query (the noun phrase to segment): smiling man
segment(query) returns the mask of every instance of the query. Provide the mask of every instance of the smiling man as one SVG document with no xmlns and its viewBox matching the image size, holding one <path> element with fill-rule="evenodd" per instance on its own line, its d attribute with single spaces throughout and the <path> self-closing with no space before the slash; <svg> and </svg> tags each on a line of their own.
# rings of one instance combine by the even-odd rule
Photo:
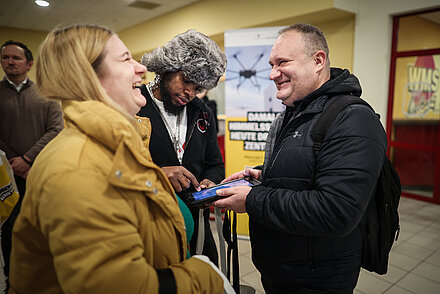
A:
<svg viewBox="0 0 440 294">
<path fill-rule="evenodd" d="M 186 202 L 188 194 L 201 188 L 208 187 L 220 182 L 224 177 L 224 166 L 217 139 L 217 135 L 214 115 L 208 106 L 195 95 L 205 89 L 209 90 L 215 87 L 226 68 L 226 59 L 222 51 L 215 42 L 203 34 L 194 30 L 190 30 L 176 36 L 162 47 L 159 47 L 142 57 L 141 63 L 146 66 L 148 71 L 155 72 L 156 76 L 155 80 L 147 85 L 142 85 L 141 90 L 148 102 L 137 115 L 149 118 L 152 125 L 152 132 L 149 148 L 154 162 L 160 166 L 182 200 Z M 209 224 L 209 210 L 204 210 L 205 239 L 199 241 L 203 243 L 203 254 L 208 256 L 214 264 L 218 264 L 218 256 L 215 244 Z M 199 222 L 199 208 L 191 208 L 196 230 L 190 242 L 190 253 L 195 254 Z"/>
<path fill-rule="evenodd" d="M 261 180 L 263 184 L 251 188 L 244 186 L 218 190 L 217 194 L 228 197 L 215 201 L 215 206 L 249 214 L 249 225 L 253 262 L 261 274 L 262 283 L 266 293 L 323 293 L 344 294 L 353 293 L 359 276 L 361 261 L 362 237 L 359 225 L 371 197 L 385 157 L 387 145 L 385 132 L 378 118 L 368 106 L 357 104 L 350 105 L 342 110 L 331 125 L 322 143 L 320 151 L 315 157 L 312 130 L 325 108 L 341 96 L 360 96 L 362 92 L 358 79 L 347 70 L 330 68 L 329 49 L 323 33 L 319 28 L 306 24 L 296 24 L 283 29 L 272 48 L 269 62 L 272 68 L 270 78 L 278 88 L 276 96 L 287 108 L 273 121 L 267 138 L 264 164 L 259 167 L 238 172 L 224 179 L 228 181 L 248 175 Z"/>
<path fill-rule="evenodd" d="M 25 191 L 27 175 L 35 158 L 47 143 L 55 137 L 63 128 L 62 112 L 58 103 L 45 100 L 39 96 L 35 84 L 28 77 L 28 73 L 33 65 L 33 57 L 31 51 L 23 43 L 10 40 L 1 45 L 1 62 L 5 77 L 0 83 L 0 149 L 4 151 L 14 171 L 14 176 L 20 196 L 19 200 L 11 214 L 1 228 L 1 242 L 5 265 L 4 272 L 7 277 L 9 270 L 9 259 L 11 247 L 11 235 L 12 227 L 19 212 Z"/>
</svg>

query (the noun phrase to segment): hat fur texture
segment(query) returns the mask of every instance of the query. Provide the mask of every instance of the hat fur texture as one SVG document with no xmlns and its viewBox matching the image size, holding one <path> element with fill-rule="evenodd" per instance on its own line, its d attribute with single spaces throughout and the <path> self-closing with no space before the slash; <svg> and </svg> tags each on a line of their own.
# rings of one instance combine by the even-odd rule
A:
<svg viewBox="0 0 440 294">
<path fill-rule="evenodd" d="M 146 66 L 148 71 L 161 75 L 171 72 L 183 71 L 186 77 L 207 90 L 214 88 L 217 84 L 219 79 L 223 74 L 226 68 L 226 57 L 217 44 L 211 39 L 205 35 L 193 29 L 177 35 L 163 46 L 159 47 L 148 53 L 144 54 L 141 59 L 141 63 Z"/>
</svg>

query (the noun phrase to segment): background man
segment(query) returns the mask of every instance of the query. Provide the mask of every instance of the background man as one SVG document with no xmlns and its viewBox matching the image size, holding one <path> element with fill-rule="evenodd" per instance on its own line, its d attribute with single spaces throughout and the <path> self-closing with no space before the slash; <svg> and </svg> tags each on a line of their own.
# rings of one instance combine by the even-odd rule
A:
<svg viewBox="0 0 440 294">
<path fill-rule="evenodd" d="M 155 81 L 140 88 L 148 103 L 141 110 L 138 115 L 148 117 L 152 125 L 152 132 L 149 146 L 153 161 L 160 166 L 183 201 L 186 201 L 188 194 L 201 188 L 211 186 L 221 181 L 224 177 L 224 165 L 217 140 L 215 118 L 211 110 L 195 95 L 205 89 L 211 89 L 216 86 L 226 67 L 226 59 L 223 53 L 216 43 L 206 36 L 194 30 L 190 30 L 176 36 L 162 47 L 159 47 L 143 56 L 141 62 L 148 70 L 156 73 Z M 210 258 L 212 262 L 218 264 L 218 255 L 209 224 L 209 210 L 204 210 L 205 236 L 202 253 Z M 199 208 L 190 208 L 195 224 L 195 231 L 190 242 L 190 253 L 195 254 L 198 230 Z"/>
<path fill-rule="evenodd" d="M 260 169 L 252 169 L 236 173 L 225 180 L 242 177 L 246 174 L 262 180 L 262 185 L 251 188 L 243 186 L 219 190 L 218 194 L 231 197 L 216 201 L 215 206 L 248 213 L 253 262 L 260 272 L 266 293 L 352 293 L 356 285 L 360 270 L 362 238 L 358 225 L 365 211 L 379 175 L 386 152 L 386 135 L 379 120 L 373 111 L 364 105 L 351 105 L 341 111 L 328 131 L 319 153 L 315 159 L 311 132 L 322 110 L 338 95 L 361 95 L 361 88 L 358 79 L 347 70 L 330 67 L 328 44 L 320 28 L 305 24 L 296 24 L 280 31 L 280 35 L 272 48 L 269 62 L 272 67 L 270 76 L 277 88 L 277 97 L 286 105 L 286 109 L 273 121 L 267 140 L 264 164 Z M 308 186 L 312 177 L 316 179 L 314 186 Z"/>
<path fill-rule="evenodd" d="M 32 53 L 24 44 L 10 40 L 1 45 L 1 62 L 5 77 L 0 83 L 0 149 L 5 152 L 13 170 L 15 179 L 20 196 L 17 204 L 9 217 L 1 227 L 1 242 L 5 266 L 4 270 L 6 277 L 9 272 L 9 261 L 11 246 L 11 234 L 13 225 L 20 209 L 23 197 L 25 193 L 26 178 L 33 162 L 44 146 L 60 132 L 63 127 L 62 113 L 59 104 L 42 99 L 38 94 L 35 84 L 28 79 L 28 73 L 34 63 Z"/>
</svg>

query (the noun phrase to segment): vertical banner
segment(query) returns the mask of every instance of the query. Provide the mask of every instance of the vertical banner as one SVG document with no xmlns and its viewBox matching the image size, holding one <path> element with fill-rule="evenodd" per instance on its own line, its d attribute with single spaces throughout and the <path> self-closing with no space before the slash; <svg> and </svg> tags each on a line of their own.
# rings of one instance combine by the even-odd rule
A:
<svg viewBox="0 0 440 294">
<path fill-rule="evenodd" d="M 276 97 L 276 88 L 274 84 L 269 78 L 270 71 L 269 58 L 272 46 L 278 36 L 278 32 L 282 27 L 272 27 L 268 28 L 261 28 L 225 31 L 225 51 L 228 62 L 226 71 L 225 90 L 225 113 L 226 117 L 225 128 L 225 137 L 226 175 L 263 163 L 265 142 L 270 124 L 276 114 L 282 111 L 284 107 Z"/>
<path fill-rule="evenodd" d="M 226 177 L 241 170 L 263 164 L 265 143 L 271 122 L 279 112 L 283 111 L 285 107 L 276 97 L 276 86 L 269 78 L 270 71 L 269 58 L 272 46 L 278 37 L 278 31 L 283 27 L 262 28 L 235 30 L 226 31 L 224 36 L 225 52 L 228 62 L 226 71 L 225 90 L 225 159 Z M 248 214 L 240 214 L 238 218 L 238 233 L 248 235 Z"/>
</svg>

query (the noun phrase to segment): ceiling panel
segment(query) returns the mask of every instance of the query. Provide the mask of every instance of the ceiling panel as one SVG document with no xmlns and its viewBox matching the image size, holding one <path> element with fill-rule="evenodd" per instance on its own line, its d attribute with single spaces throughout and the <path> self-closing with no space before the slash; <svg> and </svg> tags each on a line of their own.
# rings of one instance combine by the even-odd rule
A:
<svg viewBox="0 0 440 294">
<path fill-rule="evenodd" d="M 40 7 L 35 4 L 33 0 L 0 0 L 0 27 L 27 29 L 43 31 L 50 31 L 55 27 L 60 25 L 67 25 L 80 22 L 101 24 L 109 26 L 117 32 L 180 8 L 201 0 L 47 0 L 52 4 L 48 7 Z M 159 4 L 161 5 L 151 10 L 141 8 L 131 7 L 127 6 L 137 1 L 141 1 Z"/>
</svg>

